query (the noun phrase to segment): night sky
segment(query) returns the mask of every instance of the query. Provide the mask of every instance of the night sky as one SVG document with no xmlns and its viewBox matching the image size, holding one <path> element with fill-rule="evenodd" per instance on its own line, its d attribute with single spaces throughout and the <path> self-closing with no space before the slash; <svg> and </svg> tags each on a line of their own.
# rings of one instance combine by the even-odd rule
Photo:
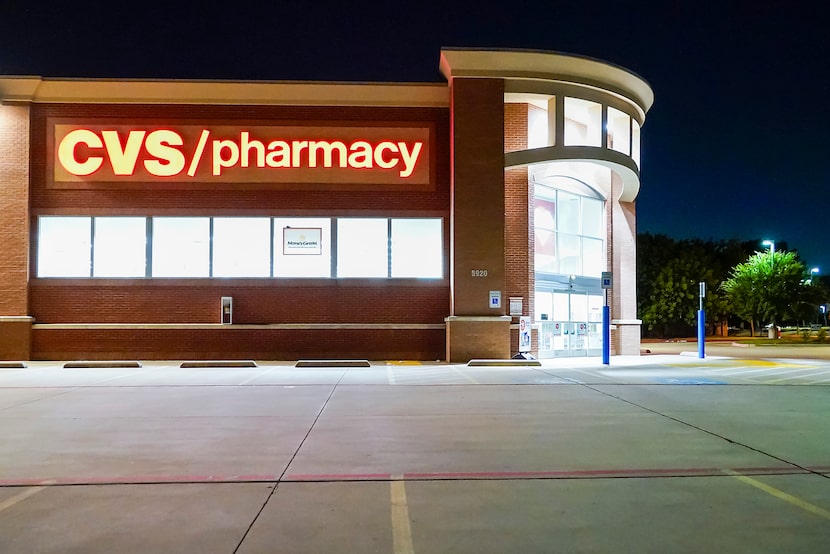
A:
<svg viewBox="0 0 830 554">
<path fill-rule="evenodd" d="M 549 50 L 595 57 L 633 71 L 650 83 L 657 97 L 642 132 L 642 188 L 637 200 L 639 232 L 663 233 L 678 238 L 727 239 L 770 239 L 787 242 L 809 264 L 830 273 L 830 232 L 827 225 L 828 183 L 825 140 L 830 124 L 830 27 L 819 2 L 693 2 L 515 1 L 498 3 L 470 2 L 209 2 L 175 3 L 63 2 L 43 3 L 0 0 L 0 74 L 59 77 L 444 82 L 438 68 L 440 47 L 481 47 Z"/>
</svg>

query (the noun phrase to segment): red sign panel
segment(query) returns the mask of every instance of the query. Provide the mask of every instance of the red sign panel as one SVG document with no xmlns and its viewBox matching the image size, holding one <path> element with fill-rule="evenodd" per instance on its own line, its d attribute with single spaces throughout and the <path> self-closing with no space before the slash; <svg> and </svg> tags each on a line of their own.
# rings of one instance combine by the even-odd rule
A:
<svg viewBox="0 0 830 554">
<path fill-rule="evenodd" d="M 340 184 L 429 185 L 431 174 L 430 125 L 401 127 L 185 125 L 75 124 L 55 123 L 50 160 L 54 183 L 174 182 L 179 183 L 315 183 Z"/>
</svg>

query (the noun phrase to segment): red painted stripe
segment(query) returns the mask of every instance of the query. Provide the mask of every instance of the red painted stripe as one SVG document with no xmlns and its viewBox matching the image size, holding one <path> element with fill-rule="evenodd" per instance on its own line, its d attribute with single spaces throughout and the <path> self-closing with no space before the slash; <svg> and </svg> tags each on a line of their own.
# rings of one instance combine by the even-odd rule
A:
<svg viewBox="0 0 830 554">
<path fill-rule="evenodd" d="M 57 477 L 45 479 L 41 478 L 0 479 L 0 486 L 32 486 L 48 484 L 53 485 L 86 485 L 109 484 L 149 484 L 158 483 L 162 484 L 181 483 L 211 483 L 262 482 L 276 482 L 279 478 L 276 474 L 256 475 L 230 475 L 211 474 L 207 475 L 137 475 L 98 477 Z"/>
<path fill-rule="evenodd" d="M 745 475 L 822 473 L 830 471 L 830 466 L 814 466 L 803 469 L 792 466 L 776 466 L 772 467 L 702 468 L 632 468 L 585 470 L 535 471 L 471 472 L 410 472 L 400 474 L 406 480 L 469 480 L 551 479 L 664 477 L 671 476 L 722 476 L 726 469 Z M 399 474 L 385 473 L 324 473 L 320 474 L 289 474 L 281 479 L 275 474 L 226 475 L 222 474 L 182 475 L 132 475 L 99 477 L 8 478 L 0 479 L 0 486 L 85 485 L 114 484 L 177 484 L 267 482 L 335 482 L 358 481 L 389 481 Z"/>
<path fill-rule="evenodd" d="M 392 480 L 392 473 L 368 473 L 366 474 L 301 474 L 289 475 L 283 478 L 280 482 L 294 482 L 301 481 L 305 482 L 312 481 L 358 481 L 381 480 Z"/>
</svg>

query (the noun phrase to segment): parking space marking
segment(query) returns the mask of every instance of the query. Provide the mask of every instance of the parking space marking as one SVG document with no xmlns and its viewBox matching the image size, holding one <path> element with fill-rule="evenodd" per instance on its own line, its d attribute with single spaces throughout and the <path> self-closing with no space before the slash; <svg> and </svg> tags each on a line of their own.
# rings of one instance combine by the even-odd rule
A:
<svg viewBox="0 0 830 554">
<path fill-rule="evenodd" d="M 241 382 L 240 382 L 238 386 L 242 386 L 246 385 L 264 375 L 272 371 L 273 368 L 269 367 L 262 371 L 249 377 Z"/>
<path fill-rule="evenodd" d="M 785 377 L 768 381 L 770 383 L 777 383 L 790 380 L 812 380 L 814 377 L 830 373 L 830 370 L 826 370 L 805 375 L 794 376 L 791 374 L 789 374 Z M 796 370 L 791 373 L 796 373 L 800 371 L 804 371 L 806 370 Z M 807 371 L 810 371 L 816 368 L 811 368 Z"/>
<path fill-rule="evenodd" d="M 40 486 L 28 488 L 0 503 L 0 512 L 2 512 L 38 493 L 47 488 L 49 484 L 53 483 L 50 481 L 46 481 Z"/>
<path fill-rule="evenodd" d="M 414 554 L 414 552 L 405 486 L 405 482 L 401 475 L 396 475 L 390 484 L 391 510 L 391 517 L 393 536 L 393 552 L 396 554 Z"/>
<path fill-rule="evenodd" d="M 828 520 L 830 520 L 830 511 L 824 509 L 811 503 L 759 481 L 729 469 L 724 469 L 724 473 L 734 477 L 742 482 L 758 489 L 813 514 Z"/>
<path fill-rule="evenodd" d="M 472 384 L 480 384 L 478 381 L 467 373 L 453 366 L 449 367 L 457 374 Z"/>
</svg>

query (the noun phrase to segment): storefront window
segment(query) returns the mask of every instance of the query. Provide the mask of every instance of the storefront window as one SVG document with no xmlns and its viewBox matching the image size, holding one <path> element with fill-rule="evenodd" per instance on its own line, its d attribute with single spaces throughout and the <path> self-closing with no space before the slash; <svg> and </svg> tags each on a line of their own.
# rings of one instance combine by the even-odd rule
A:
<svg viewBox="0 0 830 554">
<path fill-rule="evenodd" d="M 548 111 L 540 108 L 532 104 L 528 105 L 528 142 L 527 147 L 531 149 L 545 147 L 550 144 L 548 135 L 549 131 Z"/>
<path fill-rule="evenodd" d="M 162 278 L 204 278 L 210 276 L 210 218 L 204 217 L 153 217 L 152 222 L 152 276 Z"/>
<path fill-rule="evenodd" d="M 640 165 L 640 125 L 636 120 L 632 120 L 632 158 L 639 168 Z"/>
<path fill-rule="evenodd" d="M 93 266 L 93 277 L 144 277 L 146 272 L 146 239 L 147 235 L 146 218 L 142 217 L 98 217 L 94 219 Z"/>
<path fill-rule="evenodd" d="M 440 219 L 393 219 L 391 227 L 391 251 L 392 259 L 391 276 L 397 278 L 441 278 L 443 274 L 443 256 L 442 223 Z"/>
<path fill-rule="evenodd" d="M 604 205 L 602 200 L 537 184 L 535 189 L 534 208 L 535 271 L 539 273 L 595 277 L 599 278 L 606 265 L 604 242 L 606 231 Z"/>
<path fill-rule="evenodd" d="M 602 109 L 601 104 L 581 99 L 566 97 L 564 101 L 564 138 L 565 146 L 601 146 L 602 130 Z"/>
<path fill-rule="evenodd" d="M 251 278 L 260 277 L 270 277 L 271 235 L 271 223 L 270 218 L 213 218 L 213 277 L 247 277 Z"/>
<path fill-rule="evenodd" d="M 331 218 L 274 218 L 274 224 L 273 256 L 274 262 L 274 277 L 293 278 L 331 278 Z"/>
<path fill-rule="evenodd" d="M 603 240 L 585 237 L 582 237 L 582 258 L 583 264 L 582 271 L 582 275 L 593 277 L 600 277 L 605 268 L 605 258 L 603 250 Z"/>
<path fill-rule="evenodd" d="M 343 218 L 337 220 L 337 233 L 333 234 L 333 218 L 269 217 L 248 218 L 244 217 L 73 217 L 45 216 L 38 219 L 37 277 L 110 278 L 114 277 L 153 278 L 331 278 L 333 274 L 346 278 L 417 278 L 442 279 L 444 274 L 443 220 L 439 218 Z M 337 251 L 337 268 L 333 271 L 333 254 Z M 151 253 L 149 265 L 145 260 L 149 249 Z"/>
<path fill-rule="evenodd" d="M 337 236 L 337 277 L 345 277 L 384 278 L 388 276 L 389 243 L 388 238 L 388 219 L 338 219 Z"/>
<path fill-rule="evenodd" d="M 582 217 L 582 235 L 601 238 L 605 236 L 606 232 L 606 228 L 604 218 L 603 202 L 598 199 L 583 197 L 581 199 L 582 205 L 581 209 Z"/>
<path fill-rule="evenodd" d="M 91 277 L 91 217 L 40 217 L 38 221 L 39 232 L 38 239 L 37 273 L 38 277 Z"/>
<path fill-rule="evenodd" d="M 627 155 L 631 154 L 630 144 L 631 140 L 631 118 L 623 112 L 612 107 L 608 107 L 607 118 L 607 147 L 611 149 Z"/>
<path fill-rule="evenodd" d="M 582 275 L 581 261 L 580 237 L 576 235 L 561 233 L 557 233 L 559 252 L 559 273 L 566 274 Z"/>
</svg>

